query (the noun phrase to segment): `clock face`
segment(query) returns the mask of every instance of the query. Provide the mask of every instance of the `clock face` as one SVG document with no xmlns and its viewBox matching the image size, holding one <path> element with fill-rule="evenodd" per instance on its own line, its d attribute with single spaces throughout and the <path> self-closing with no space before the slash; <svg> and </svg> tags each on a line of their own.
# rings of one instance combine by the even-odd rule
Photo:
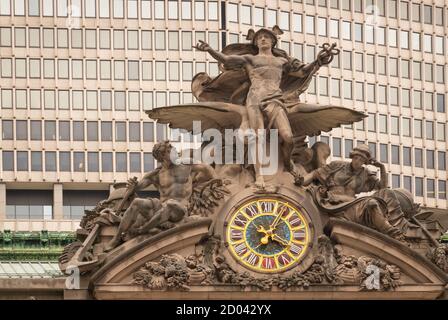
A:
<svg viewBox="0 0 448 320">
<path fill-rule="evenodd" d="M 226 242 L 233 257 L 245 267 L 257 272 L 270 273 L 285 271 L 300 263 L 308 249 L 311 237 L 309 224 L 301 210 L 293 205 L 281 199 L 271 198 L 260 198 L 245 203 L 233 211 L 230 215 L 226 225 Z"/>
</svg>

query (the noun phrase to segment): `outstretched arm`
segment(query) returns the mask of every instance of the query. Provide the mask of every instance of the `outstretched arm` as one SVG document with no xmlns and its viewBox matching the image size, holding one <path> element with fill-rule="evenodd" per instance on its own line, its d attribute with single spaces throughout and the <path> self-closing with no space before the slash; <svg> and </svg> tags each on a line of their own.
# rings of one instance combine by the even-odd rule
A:
<svg viewBox="0 0 448 320">
<path fill-rule="evenodd" d="M 226 55 L 211 48 L 212 47 L 205 42 L 201 40 L 199 40 L 200 43 L 192 47 L 200 51 L 207 52 L 215 59 L 219 62 L 223 63 L 224 64 L 229 64 L 243 66 L 248 62 L 244 56 L 236 55 Z"/>
<path fill-rule="evenodd" d="M 334 56 L 339 54 L 339 49 L 336 49 L 336 42 L 331 45 L 327 43 L 322 44 L 322 50 L 318 52 L 317 58 L 313 62 L 308 64 L 304 64 L 300 63 L 300 61 L 296 59 L 291 62 L 292 68 L 291 72 L 289 72 L 289 75 L 301 78 L 304 78 L 317 72 L 321 66 L 329 64 L 333 60 Z"/>
<path fill-rule="evenodd" d="M 294 77 L 303 78 L 308 77 L 311 73 L 311 75 L 317 72 L 320 68 L 317 62 L 316 63 L 317 60 L 311 63 L 307 64 L 301 64 L 298 60 L 294 60 L 292 63 L 292 71 L 289 72 L 289 75 Z"/>
<path fill-rule="evenodd" d="M 157 182 L 157 178 L 159 173 L 159 169 L 156 169 L 148 173 L 146 173 L 140 181 L 136 183 L 135 190 L 140 190 L 144 189 L 153 184 L 156 184 Z M 132 183 L 130 179 L 128 182 L 128 184 Z"/>
</svg>

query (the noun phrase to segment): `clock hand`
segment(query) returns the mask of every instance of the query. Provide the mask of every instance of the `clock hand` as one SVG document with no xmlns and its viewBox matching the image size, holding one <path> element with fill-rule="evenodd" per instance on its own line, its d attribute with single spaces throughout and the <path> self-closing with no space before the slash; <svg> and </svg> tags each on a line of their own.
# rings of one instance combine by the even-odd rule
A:
<svg viewBox="0 0 448 320">
<path fill-rule="evenodd" d="M 273 233 L 271 237 L 271 239 L 280 243 L 286 246 L 290 245 L 289 244 L 289 242 L 281 237 L 274 233 Z"/>
<path fill-rule="evenodd" d="M 274 231 L 276 227 L 281 220 L 281 218 L 286 209 L 286 206 L 283 206 L 280 210 L 280 212 L 279 212 L 270 226 L 270 230 Z"/>
</svg>

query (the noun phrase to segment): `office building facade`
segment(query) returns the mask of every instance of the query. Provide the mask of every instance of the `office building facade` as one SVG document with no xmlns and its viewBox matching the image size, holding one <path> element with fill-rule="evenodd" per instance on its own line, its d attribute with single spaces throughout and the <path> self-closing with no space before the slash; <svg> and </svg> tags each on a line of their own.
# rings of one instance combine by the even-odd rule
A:
<svg viewBox="0 0 448 320">
<path fill-rule="evenodd" d="M 155 142 L 171 137 L 177 142 L 191 142 L 192 136 L 175 134 L 163 125 L 158 125 L 146 116 L 145 111 L 155 107 L 193 102 L 191 79 L 196 73 L 205 71 L 213 77 L 219 73 L 218 63 L 205 53 L 195 51 L 191 46 L 200 40 L 207 41 L 213 48 L 221 49 L 227 44 L 244 41 L 248 30 L 279 25 L 284 32 L 278 46 L 300 60 L 311 63 L 322 44 L 336 42 L 341 51 L 330 66 L 321 69 L 302 98 L 302 102 L 338 105 L 365 112 L 368 116 L 365 120 L 309 139 L 328 142 L 332 149 L 332 159 L 347 159 L 351 149 L 359 143 L 367 143 L 377 159 L 386 164 L 391 186 L 406 188 L 414 194 L 416 202 L 428 207 L 446 209 L 447 161 L 446 122 L 447 6 L 444 0 L 404 1 L 395 0 L 209 1 L 88 0 L 0 0 L 0 142 L 0 229 L 66 231 L 75 230 L 84 211 L 108 196 L 112 184 L 135 176 L 140 177 L 155 166 L 151 151 Z"/>
</svg>

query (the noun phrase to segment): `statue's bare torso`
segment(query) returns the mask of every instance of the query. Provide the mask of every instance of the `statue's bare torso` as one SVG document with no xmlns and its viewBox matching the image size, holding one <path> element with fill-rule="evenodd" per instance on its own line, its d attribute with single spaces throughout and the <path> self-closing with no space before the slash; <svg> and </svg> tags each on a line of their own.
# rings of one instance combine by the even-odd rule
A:
<svg viewBox="0 0 448 320">
<path fill-rule="evenodd" d="M 154 182 L 160 194 L 160 199 L 162 203 L 169 199 L 173 199 L 178 201 L 186 205 L 191 195 L 192 191 L 192 173 L 191 166 L 184 165 L 174 165 L 169 168 L 161 167 L 159 173 L 155 179 L 156 181 Z"/>
<path fill-rule="evenodd" d="M 287 63 L 287 59 L 281 57 L 277 57 L 273 55 L 245 55 L 244 57 L 246 60 L 245 68 L 251 82 L 251 86 L 247 96 L 246 105 L 259 105 L 262 100 L 270 96 L 281 94 L 280 85 L 282 77 L 284 63 Z"/>
</svg>

